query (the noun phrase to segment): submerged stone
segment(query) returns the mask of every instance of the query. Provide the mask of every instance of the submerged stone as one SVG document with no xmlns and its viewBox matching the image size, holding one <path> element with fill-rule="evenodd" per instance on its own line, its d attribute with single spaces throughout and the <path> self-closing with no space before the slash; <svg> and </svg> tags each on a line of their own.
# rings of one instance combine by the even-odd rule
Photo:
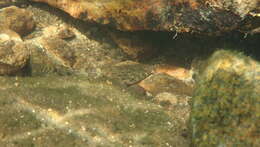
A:
<svg viewBox="0 0 260 147">
<path fill-rule="evenodd" d="M 11 30 L 0 28 L 1 29 L 0 32 L 0 75 L 7 75 L 14 74 L 23 69 L 27 63 L 27 62 L 29 59 L 29 55 L 30 53 L 27 47 L 18 34 L 14 32 Z"/>
<path fill-rule="evenodd" d="M 250 146 L 255 147 L 260 145 L 259 137 L 260 111 L 260 63 L 240 53 L 222 50 L 221 50 L 214 53 L 212 57 L 207 62 L 198 78 L 192 104 L 191 120 L 192 142 L 193 146 Z"/>
<path fill-rule="evenodd" d="M 4 8 L 0 10 L 0 27 L 4 27 L 14 31 L 20 35 L 22 36 L 27 34 L 31 32 L 34 29 L 35 25 L 34 20 L 33 22 L 33 17 L 31 12 L 24 9 L 19 8 L 15 6 L 9 6 L 11 7 Z"/>
<path fill-rule="evenodd" d="M 43 2 L 63 10 L 72 16 L 84 20 L 91 21 L 111 26 L 121 30 L 130 31 L 144 30 L 165 31 L 190 32 L 195 32 L 211 34 L 227 32 L 240 29 L 251 30 L 259 25 L 254 26 L 251 20 L 257 20 L 259 13 L 259 0 L 232 0 L 234 1 L 226 0 L 137 0 L 90 0 L 35 0 L 31 0 L 37 2 Z M 243 24 L 248 24 L 252 24 L 243 26 Z"/>
<path fill-rule="evenodd" d="M 172 93 L 178 95 L 182 95 L 189 96 L 192 94 L 192 90 L 193 88 L 191 86 L 180 80 L 163 73 L 156 73 L 158 74 L 154 74 L 141 81 L 138 84 L 153 95 L 156 95 L 163 92 L 167 92 Z"/>
</svg>

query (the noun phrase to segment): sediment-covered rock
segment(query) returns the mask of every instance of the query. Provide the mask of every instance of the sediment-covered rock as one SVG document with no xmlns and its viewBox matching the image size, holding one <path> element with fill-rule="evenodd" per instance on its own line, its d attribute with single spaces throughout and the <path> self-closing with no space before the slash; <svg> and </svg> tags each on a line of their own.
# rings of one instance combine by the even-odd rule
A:
<svg viewBox="0 0 260 147">
<path fill-rule="evenodd" d="M 44 38 L 44 37 L 40 39 L 39 43 L 43 46 L 45 50 L 48 54 L 49 55 L 62 65 L 66 67 L 72 67 L 75 62 L 75 55 L 74 51 L 73 51 L 71 46 L 68 45 L 68 43 L 61 39 L 57 38 Z"/>
<path fill-rule="evenodd" d="M 14 31 L 20 35 L 22 36 L 27 34 L 31 32 L 34 28 L 35 26 L 35 22 L 34 24 L 32 13 L 24 9 L 19 8 L 15 6 L 9 6 L 11 7 L 7 7 L 0 10 L 0 27 L 5 28 L 7 28 Z"/>
<path fill-rule="evenodd" d="M 28 47 L 30 48 L 31 52 L 30 64 L 31 68 L 31 75 L 36 76 L 40 75 L 53 74 L 53 73 L 61 75 L 66 75 L 71 73 L 71 70 L 76 60 L 75 51 L 73 50 L 73 46 L 67 41 L 65 40 L 69 39 L 73 39 L 75 36 L 74 32 L 67 27 L 65 26 L 51 26 L 45 28 L 40 36 L 30 39 L 26 41 Z"/>
<path fill-rule="evenodd" d="M 19 35 L 11 30 L 5 29 L 2 28 L 0 31 L 0 75 L 5 75 L 14 74 L 21 70 L 26 64 L 29 58 L 29 53 L 30 53 L 26 46 L 23 42 Z"/>
<path fill-rule="evenodd" d="M 156 95 L 163 92 L 168 92 L 173 93 L 177 95 L 181 95 L 190 96 L 192 93 L 192 87 L 179 79 L 175 79 L 177 78 L 171 76 L 164 73 L 158 73 L 150 76 L 144 80 L 139 83 L 139 85 L 145 89 L 153 95 Z"/>
<path fill-rule="evenodd" d="M 208 34 L 226 32 L 238 29 L 251 30 L 259 26 L 259 20 L 257 24 L 251 23 L 251 20 L 259 19 L 259 11 L 260 9 L 259 0 L 232 0 L 234 1 L 226 0 L 137 0 L 109 0 L 111 1 L 103 0 L 54 0 L 31 0 L 37 2 L 44 2 L 50 5 L 61 9 L 68 13 L 72 16 L 84 20 L 93 21 L 102 24 L 107 24 L 122 30 L 132 31 L 141 30 L 167 31 L 188 32 L 196 32 Z M 244 26 L 242 24 L 251 24 Z"/>
<path fill-rule="evenodd" d="M 213 54 L 213 56 L 207 61 L 207 65 L 205 65 L 201 74 L 198 79 L 195 91 L 192 104 L 191 120 L 192 140 L 193 146 L 245 146 L 250 146 L 255 147 L 260 145 L 259 137 L 260 111 L 260 63 L 240 53 L 222 50 L 220 50 Z"/>
</svg>

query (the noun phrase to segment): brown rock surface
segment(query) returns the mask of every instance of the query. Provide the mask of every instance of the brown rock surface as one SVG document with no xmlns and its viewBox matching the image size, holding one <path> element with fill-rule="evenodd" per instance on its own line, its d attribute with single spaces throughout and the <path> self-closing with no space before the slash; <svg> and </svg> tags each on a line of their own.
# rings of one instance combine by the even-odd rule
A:
<svg viewBox="0 0 260 147">
<path fill-rule="evenodd" d="M 157 73 L 159 74 L 154 74 L 148 77 L 144 80 L 139 83 L 138 85 L 142 87 L 153 95 L 156 95 L 163 92 L 168 92 L 173 93 L 178 95 L 182 95 L 191 96 L 192 94 L 192 88 L 191 86 L 186 84 L 182 81 L 180 80 L 163 73 Z"/>
<path fill-rule="evenodd" d="M 171 31 L 175 30 L 178 32 L 198 32 L 208 34 L 226 32 L 241 29 L 252 30 L 260 24 L 252 25 L 251 20 L 255 20 L 259 18 L 259 0 L 236 0 L 232 1 L 228 0 L 138 0 L 140 1 L 132 0 L 73 0 L 31 0 L 37 2 L 44 2 L 50 5 L 61 9 L 68 13 L 72 16 L 84 20 L 93 21 L 102 24 L 107 24 L 122 30 L 134 31 L 139 30 Z M 242 20 L 250 21 L 247 26 L 242 26 Z M 245 18 L 253 18 L 248 20 Z"/>
<path fill-rule="evenodd" d="M 191 83 L 194 82 L 192 78 L 193 71 L 191 70 L 186 69 L 181 67 L 170 65 L 163 65 L 161 66 L 160 66 L 155 69 L 155 73 L 164 73 L 171 76 L 175 78 L 183 81 L 187 83 Z"/>
<path fill-rule="evenodd" d="M 28 11 L 24 9 L 19 8 L 14 6 L 9 6 L 11 7 L 4 8 L 0 10 L 0 27 L 3 27 L 8 28 L 16 32 L 20 35 L 22 36 L 27 34 L 31 32 L 33 29 L 35 25 L 33 19 L 31 12 Z"/>
</svg>

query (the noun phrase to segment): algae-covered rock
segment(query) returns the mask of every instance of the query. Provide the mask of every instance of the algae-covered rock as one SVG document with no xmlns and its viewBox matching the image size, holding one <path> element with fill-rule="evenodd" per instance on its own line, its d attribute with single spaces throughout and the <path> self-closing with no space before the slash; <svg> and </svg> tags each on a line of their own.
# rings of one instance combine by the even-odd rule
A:
<svg viewBox="0 0 260 147">
<path fill-rule="evenodd" d="M 193 146 L 199 147 L 201 146 L 205 147 L 212 146 L 239 146 L 243 147 L 250 146 L 260 146 L 260 141 L 259 139 L 260 135 L 259 130 L 260 118 L 260 63 L 240 53 L 222 50 L 221 50 L 214 53 L 212 57 L 208 60 L 206 65 L 198 79 L 193 99 L 192 106 L 191 120 L 192 140 Z"/>
</svg>

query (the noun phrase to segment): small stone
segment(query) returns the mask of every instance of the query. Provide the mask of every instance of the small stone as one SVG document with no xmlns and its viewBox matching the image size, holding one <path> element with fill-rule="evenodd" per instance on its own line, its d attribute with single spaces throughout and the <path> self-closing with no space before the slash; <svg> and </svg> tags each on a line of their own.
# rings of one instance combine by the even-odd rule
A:
<svg viewBox="0 0 260 147">
<path fill-rule="evenodd" d="M 151 70 L 152 69 L 148 66 L 147 65 L 136 62 L 130 61 L 125 61 L 116 64 L 112 66 L 110 66 L 103 68 L 103 72 L 105 76 L 109 77 L 109 79 L 113 79 L 110 81 L 116 81 L 121 84 L 128 86 L 129 87 L 139 83 L 138 82 L 144 79 L 150 74 Z"/>
<path fill-rule="evenodd" d="M 186 69 L 181 67 L 170 65 L 162 65 L 160 66 L 155 69 L 155 73 L 164 73 L 169 75 L 177 79 L 184 81 L 186 83 L 190 83 L 188 82 L 193 81 L 192 77 L 193 73 L 192 70 Z"/>
<path fill-rule="evenodd" d="M 138 84 L 140 86 L 153 95 L 156 95 L 160 93 L 167 92 L 172 93 L 178 95 L 191 95 L 192 93 L 193 88 L 182 81 L 168 75 L 163 73 L 156 73 L 158 74 L 154 74 L 145 79 Z"/>
</svg>

